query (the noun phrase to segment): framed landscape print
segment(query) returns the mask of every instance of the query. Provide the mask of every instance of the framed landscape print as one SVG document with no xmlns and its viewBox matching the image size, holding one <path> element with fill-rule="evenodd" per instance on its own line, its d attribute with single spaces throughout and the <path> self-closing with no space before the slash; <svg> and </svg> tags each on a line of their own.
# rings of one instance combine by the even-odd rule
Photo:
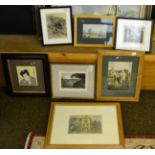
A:
<svg viewBox="0 0 155 155">
<path fill-rule="evenodd" d="M 88 149 L 92 148 L 96 149 L 107 148 L 122 148 L 124 145 L 124 138 L 121 113 L 121 108 L 119 103 L 85 103 L 72 103 L 74 102 L 62 103 L 58 102 L 51 104 L 51 109 L 48 124 L 47 132 L 46 134 L 44 147 L 50 149 L 48 148 L 59 149 L 61 148 L 66 149 L 72 148 L 81 149 Z"/>
<path fill-rule="evenodd" d="M 103 47 L 112 48 L 114 45 L 115 24 L 115 17 L 113 16 L 86 16 L 80 15 L 74 17 L 74 46 L 77 47 Z"/>
<path fill-rule="evenodd" d="M 73 5 L 72 8 L 73 14 L 74 16 L 82 14 L 85 15 L 102 15 L 106 16 L 106 15 L 122 17 L 137 18 L 145 18 L 150 17 L 149 15 L 149 11 L 152 10 L 152 6 L 148 5 Z"/>
<path fill-rule="evenodd" d="M 72 14 L 71 7 L 67 6 L 63 6 L 65 7 L 58 7 L 44 8 L 40 9 L 41 23 L 42 31 L 42 35 L 43 45 L 47 45 L 68 44 L 72 44 Z"/>
<path fill-rule="evenodd" d="M 95 95 L 95 91 L 94 93 L 95 87 L 95 65 L 87 64 L 84 65 L 80 64 L 51 64 L 51 77 L 52 97 L 55 98 L 73 98 L 94 99 Z"/>
<path fill-rule="evenodd" d="M 49 77 L 49 73 L 48 56 L 45 54 L 2 54 L 2 59 L 3 65 L 6 81 L 7 86 L 8 90 L 11 95 L 18 95 L 23 96 L 28 95 L 28 96 L 32 95 L 41 96 L 50 96 L 50 90 L 49 81 L 50 83 Z"/>
<path fill-rule="evenodd" d="M 115 49 L 128 50 L 134 50 L 146 52 L 149 52 L 151 48 L 152 38 L 153 24 L 153 20 L 136 19 L 132 18 L 117 18 L 116 31 L 116 36 Z"/>
<path fill-rule="evenodd" d="M 143 62 L 143 57 L 144 53 L 140 52 L 136 52 L 108 51 L 100 51 L 98 55 L 98 59 L 97 78 L 97 94 L 96 98 L 97 100 L 106 101 L 137 101 L 139 100 L 141 85 L 142 72 Z"/>
</svg>

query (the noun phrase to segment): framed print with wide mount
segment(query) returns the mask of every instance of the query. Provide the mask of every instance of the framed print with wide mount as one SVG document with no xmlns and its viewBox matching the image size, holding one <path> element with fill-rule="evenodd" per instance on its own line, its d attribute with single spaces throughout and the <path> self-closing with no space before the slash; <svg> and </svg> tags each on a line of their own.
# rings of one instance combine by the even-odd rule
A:
<svg viewBox="0 0 155 155">
<path fill-rule="evenodd" d="M 148 18 L 150 17 L 150 13 L 152 10 L 152 6 L 148 5 L 72 5 L 72 8 L 73 16 L 84 14 L 82 15 L 95 15 L 112 16 L 122 17 L 133 18 L 140 18 L 145 19 L 143 18 Z"/>
<path fill-rule="evenodd" d="M 116 34 L 115 49 L 126 50 L 133 50 L 146 52 L 150 52 L 151 48 L 152 39 L 153 25 L 153 20 L 140 19 L 132 18 L 117 18 L 116 21 Z"/>
<path fill-rule="evenodd" d="M 99 47 L 112 48 L 114 45 L 115 25 L 115 16 L 103 16 L 87 15 L 80 15 L 74 17 L 74 46 L 77 47 Z"/>
<path fill-rule="evenodd" d="M 50 96 L 50 87 L 49 82 L 50 84 L 49 75 L 49 70 L 48 59 L 48 55 L 44 54 L 2 54 L 2 59 L 3 67 L 5 75 L 6 82 L 9 94 L 11 95 L 22 96 Z"/>
<path fill-rule="evenodd" d="M 49 118 L 47 131 L 45 139 L 44 147 L 48 149 L 67 149 L 71 148 L 80 149 L 78 148 L 86 149 L 90 149 L 95 148 L 93 149 L 110 148 L 123 148 L 124 144 L 124 136 L 123 129 L 121 112 L 121 108 L 119 103 L 90 103 L 84 102 L 86 103 L 76 103 L 70 102 L 66 103 L 58 102 L 56 103 L 52 103 Z"/>
<path fill-rule="evenodd" d="M 68 44 L 72 44 L 72 10 L 70 6 L 64 6 L 60 7 L 42 8 L 40 10 L 41 25 L 42 31 L 42 37 L 43 45 L 55 45 Z"/>
<path fill-rule="evenodd" d="M 96 99 L 102 101 L 138 101 L 139 99 L 141 87 L 142 71 L 143 63 L 143 59 L 144 53 L 140 52 L 135 52 L 111 51 L 107 51 L 103 50 L 105 51 L 100 51 L 98 55 L 97 78 L 97 92 Z"/>
<path fill-rule="evenodd" d="M 51 78 L 52 96 L 54 98 L 69 98 L 94 99 L 95 97 L 95 65 L 91 64 L 51 64 Z"/>
</svg>

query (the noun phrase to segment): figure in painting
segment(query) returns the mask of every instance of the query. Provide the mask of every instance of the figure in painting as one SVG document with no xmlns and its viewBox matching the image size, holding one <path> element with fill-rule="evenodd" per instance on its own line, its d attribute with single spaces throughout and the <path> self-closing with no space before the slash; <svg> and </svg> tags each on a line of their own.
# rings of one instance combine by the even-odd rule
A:
<svg viewBox="0 0 155 155">
<path fill-rule="evenodd" d="M 22 79 L 19 83 L 20 86 L 36 86 L 37 85 L 36 80 L 37 79 L 31 76 L 30 75 L 29 71 L 26 69 L 25 69 L 21 71 L 20 74 L 22 77 Z"/>
</svg>

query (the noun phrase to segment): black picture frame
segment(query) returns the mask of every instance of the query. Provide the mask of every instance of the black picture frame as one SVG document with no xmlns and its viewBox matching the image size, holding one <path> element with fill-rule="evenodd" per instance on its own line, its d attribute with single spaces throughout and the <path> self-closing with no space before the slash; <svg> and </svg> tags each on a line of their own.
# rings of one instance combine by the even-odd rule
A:
<svg viewBox="0 0 155 155">
<path fill-rule="evenodd" d="M 48 46 L 53 45 L 51 46 L 62 45 L 72 45 L 73 43 L 73 26 L 72 11 L 72 7 L 70 6 L 57 6 L 51 7 L 47 6 L 49 7 L 44 7 L 39 9 L 40 19 L 41 35 L 42 33 L 41 39 L 42 37 L 41 41 L 42 39 L 42 45 L 44 46 Z M 63 43 L 63 41 L 55 43 L 46 43 L 45 40 L 45 35 L 43 34 L 47 33 L 49 33 L 45 31 L 45 25 L 43 28 L 42 11 L 52 10 L 56 9 L 54 10 L 59 9 L 69 9 L 69 17 L 70 15 L 69 20 L 69 24 L 70 30 L 69 28 L 70 37 L 70 41 L 66 42 L 65 40 Z"/>
<path fill-rule="evenodd" d="M 152 19 L 148 19 L 134 18 L 117 17 L 116 20 L 115 41 L 114 49 L 121 50 L 139 51 L 147 53 L 151 53 L 152 42 L 153 28 L 153 21 Z M 121 29 L 119 23 L 120 20 L 124 20 L 124 23 L 127 24 L 132 23 L 132 24 L 137 21 L 138 22 L 143 22 L 143 26 L 147 26 L 145 27 L 145 31 L 149 29 L 147 28 L 148 24 L 144 22 L 150 22 L 150 28 L 149 32 L 144 33 L 146 32 L 143 31 L 143 33 L 147 34 L 147 36 L 149 35 L 149 38 L 146 39 L 145 42 L 148 41 L 148 45 L 145 43 L 146 44 L 148 48 L 140 48 L 140 47 L 138 48 L 132 47 L 134 42 L 136 45 L 136 42 L 132 41 L 129 43 L 124 44 L 124 48 L 123 45 L 124 38 L 123 40 L 123 38 L 125 34 L 124 32 L 123 34 L 123 30 L 124 30 L 121 26 Z M 139 42 L 139 44 L 144 42 L 144 38 L 146 37 L 143 35 L 140 36 L 144 37 L 140 39 L 143 40 L 143 41 Z M 121 42 L 122 44 L 122 48 L 120 44 L 118 47 L 118 42 Z M 132 25 L 127 25 L 131 28 Z M 147 33 L 150 33 L 150 36 L 149 34 Z M 138 44 L 137 45 L 138 47 Z"/>
<path fill-rule="evenodd" d="M 4 72 L 4 74 L 6 81 L 7 90 L 9 95 L 14 96 L 40 96 L 49 97 L 51 96 L 50 83 L 49 77 L 50 77 L 49 69 L 48 56 L 47 54 L 25 54 L 27 53 L 19 54 L 15 53 L 13 54 L 1 54 L 2 63 Z M 17 66 L 15 65 L 13 65 L 13 63 L 16 64 L 21 64 L 22 68 L 24 65 L 22 64 L 26 63 L 25 64 L 27 63 L 23 61 L 26 60 L 29 65 L 32 60 L 32 65 L 35 64 L 35 63 L 33 62 L 38 61 L 40 66 L 37 70 L 37 66 L 36 67 L 35 75 L 37 76 L 38 75 L 42 76 L 42 79 L 40 80 L 41 77 L 37 78 L 36 79 L 37 85 L 30 86 L 29 88 L 27 87 L 26 86 L 24 91 L 24 85 L 20 86 L 20 84 L 13 86 L 13 82 L 18 83 L 14 81 L 17 80 L 19 84 L 18 74 L 16 77 L 13 77 L 13 73 L 15 76 L 15 72 L 17 75 Z M 10 69 L 9 67 L 9 62 L 13 62 Z M 16 71 L 12 71 L 11 69 L 15 69 L 16 66 Z M 37 92 L 37 86 L 39 90 Z M 36 62 L 36 66 L 37 64 L 37 62 Z M 20 62 L 17 62 L 18 61 Z M 34 67 L 35 65 L 33 66 Z"/>
<path fill-rule="evenodd" d="M 153 19 L 154 22 L 155 20 L 155 5 L 152 5 L 152 6 L 151 19 Z"/>
</svg>

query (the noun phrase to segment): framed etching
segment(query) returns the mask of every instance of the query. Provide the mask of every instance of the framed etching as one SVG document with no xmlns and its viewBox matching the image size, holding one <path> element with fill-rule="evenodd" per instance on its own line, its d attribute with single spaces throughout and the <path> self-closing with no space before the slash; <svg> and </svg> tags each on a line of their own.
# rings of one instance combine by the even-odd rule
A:
<svg viewBox="0 0 155 155">
<path fill-rule="evenodd" d="M 95 65 L 91 65 L 84 64 L 86 65 L 76 64 L 51 64 L 51 78 L 52 96 L 54 98 L 82 98 L 94 99 L 95 94 L 94 90 L 96 89 L 94 87 L 95 83 Z"/>
<path fill-rule="evenodd" d="M 106 15 L 122 17 L 135 18 L 146 18 L 150 17 L 150 10 L 152 10 L 152 6 L 148 5 L 74 5 L 72 6 L 73 16 L 84 14 L 82 15 L 99 15 L 108 16 Z"/>
<path fill-rule="evenodd" d="M 50 149 L 48 148 L 59 149 L 61 148 L 66 149 L 73 148 L 80 149 L 78 148 L 88 149 L 92 148 L 96 149 L 107 148 L 122 148 L 124 145 L 124 138 L 122 122 L 120 103 L 103 103 L 105 104 L 99 103 L 73 103 L 62 103 L 56 102 L 58 103 L 52 103 L 51 108 L 48 124 L 47 132 L 46 134 L 44 147 Z"/>
<path fill-rule="evenodd" d="M 72 44 L 72 14 L 71 7 L 67 6 L 63 6 L 65 7 L 58 7 L 44 8 L 40 9 L 41 24 L 42 30 L 42 35 L 43 45 L 49 45 Z"/>
<path fill-rule="evenodd" d="M 142 72 L 143 62 L 143 57 L 144 53 L 140 52 L 128 52 L 116 51 L 118 52 L 112 51 L 100 51 L 98 55 L 98 59 L 97 78 L 97 94 L 96 98 L 97 100 L 106 101 L 137 101 L 139 100 L 141 85 Z"/>
<path fill-rule="evenodd" d="M 9 92 L 9 94 L 14 95 L 24 96 L 28 95 L 28 96 L 32 95 L 41 96 L 49 96 L 50 94 L 49 77 L 49 73 L 48 56 L 45 54 L 2 54 L 2 61 L 5 75 L 7 87 Z"/>
<path fill-rule="evenodd" d="M 113 16 L 88 16 L 80 15 L 74 17 L 74 46 L 77 47 L 103 47 L 112 48 L 114 45 L 115 24 L 115 17 Z"/>
<path fill-rule="evenodd" d="M 117 18 L 116 31 L 116 36 L 115 49 L 128 50 L 133 50 L 149 52 L 151 48 L 152 39 L 153 25 L 153 20 L 136 19 L 132 18 L 128 19 L 129 18 Z"/>
</svg>

